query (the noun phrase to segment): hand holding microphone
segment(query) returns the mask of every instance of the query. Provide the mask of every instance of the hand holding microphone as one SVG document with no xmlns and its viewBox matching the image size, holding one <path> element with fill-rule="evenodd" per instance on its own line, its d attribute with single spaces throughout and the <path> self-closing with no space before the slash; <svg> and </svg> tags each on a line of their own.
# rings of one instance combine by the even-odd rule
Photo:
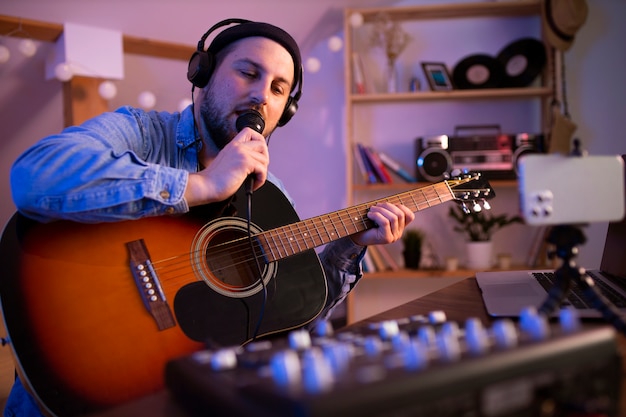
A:
<svg viewBox="0 0 626 417">
<path fill-rule="evenodd" d="M 210 160 L 206 167 L 195 173 L 190 173 L 187 187 L 185 191 L 185 198 L 190 207 L 220 201 L 233 195 L 243 182 L 246 192 L 250 193 L 254 187 L 255 181 L 261 176 L 258 172 L 250 174 L 244 177 L 243 168 L 249 171 L 254 168 L 247 164 L 255 163 L 249 158 L 258 158 L 260 162 L 267 159 L 266 155 L 257 155 L 257 152 L 267 152 L 261 150 L 259 134 L 264 130 L 265 121 L 259 112 L 254 110 L 248 110 L 240 115 L 236 121 L 236 128 L 239 132 L 248 126 L 257 133 L 240 134 L 237 139 L 230 142 Z"/>
<path fill-rule="evenodd" d="M 239 116 L 236 121 L 236 128 L 238 132 L 239 132 L 246 127 L 248 127 L 254 130 L 259 133 L 263 132 L 265 125 L 264 119 L 260 113 L 254 109 L 250 109 Z M 255 174 L 250 174 L 247 178 L 245 182 L 245 190 L 247 194 L 252 194 L 252 191 L 255 179 Z"/>
</svg>

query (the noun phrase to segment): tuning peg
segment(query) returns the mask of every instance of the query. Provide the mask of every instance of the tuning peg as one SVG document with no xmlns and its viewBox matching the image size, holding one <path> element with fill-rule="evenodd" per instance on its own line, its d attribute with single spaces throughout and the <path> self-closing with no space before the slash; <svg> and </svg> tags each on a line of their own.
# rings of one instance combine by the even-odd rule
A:
<svg viewBox="0 0 626 417">
<path fill-rule="evenodd" d="M 473 210 L 475 212 L 480 212 L 482 209 L 481 205 L 476 201 L 474 201 Z"/>
<path fill-rule="evenodd" d="M 462 202 L 461 205 L 462 211 L 466 214 L 470 214 L 471 212 L 471 211 L 468 207 L 466 203 L 467 202 Z"/>
<path fill-rule="evenodd" d="M 482 201 L 482 205 L 485 210 L 490 210 L 491 208 L 491 207 L 488 201 L 484 199 Z"/>
</svg>

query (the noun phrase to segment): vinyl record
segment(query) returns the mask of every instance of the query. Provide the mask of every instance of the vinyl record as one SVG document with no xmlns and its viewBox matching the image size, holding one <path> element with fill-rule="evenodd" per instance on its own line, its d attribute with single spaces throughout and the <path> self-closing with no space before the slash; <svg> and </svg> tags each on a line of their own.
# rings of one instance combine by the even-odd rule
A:
<svg viewBox="0 0 626 417">
<path fill-rule="evenodd" d="M 470 89 L 493 88 L 497 87 L 501 84 L 503 77 L 503 69 L 499 61 L 489 55 L 481 54 L 475 54 L 464 58 L 455 65 L 453 72 L 453 81 L 456 88 L 461 89 Z"/>
<path fill-rule="evenodd" d="M 504 48 L 498 55 L 496 59 L 500 63 L 504 73 L 502 87 L 525 87 L 531 84 L 541 72 L 546 62 L 546 53 L 545 48 L 542 42 L 536 39 L 530 38 L 524 38 L 513 42 Z"/>
</svg>

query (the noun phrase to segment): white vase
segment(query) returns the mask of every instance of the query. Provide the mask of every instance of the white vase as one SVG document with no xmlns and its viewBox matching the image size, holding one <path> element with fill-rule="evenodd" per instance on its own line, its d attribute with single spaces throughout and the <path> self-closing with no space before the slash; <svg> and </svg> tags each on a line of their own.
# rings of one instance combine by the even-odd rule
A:
<svg viewBox="0 0 626 417">
<path fill-rule="evenodd" d="M 386 72 L 387 84 L 387 93 L 394 93 L 398 92 L 398 87 L 397 72 L 395 60 L 388 60 Z"/>
<path fill-rule="evenodd" d="M 466 244 L 467 268 L 475 270 L 483 270 L 493 268 L 493 245 L 492 241 L 480 241 L 478 242 L 467 242 Z"/>
</svg>

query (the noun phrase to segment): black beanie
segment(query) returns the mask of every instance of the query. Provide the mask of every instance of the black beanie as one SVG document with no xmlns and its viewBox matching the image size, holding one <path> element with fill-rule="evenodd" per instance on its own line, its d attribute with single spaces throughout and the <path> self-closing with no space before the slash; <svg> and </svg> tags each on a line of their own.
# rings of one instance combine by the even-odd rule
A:
<svg viewBox="0 0 626 417">
<path fill-rule="evenodd" d="M 300 50 L 296 42 L 291 35 L 282 29 L 268 23 L 248 21 L 228 28 L 219 33 L 213 40 L 209 46 L 207 51 L 214 56 L 221 50 L 228 45 L 243 38 L 252 37 L 264 37 L 275 41 L 280 44 L 288 51 L 292 58 L 294 63 L 294 82 L 292 86 L 292 91 L 300 81 L 302 67 Z"/>
</svg>

